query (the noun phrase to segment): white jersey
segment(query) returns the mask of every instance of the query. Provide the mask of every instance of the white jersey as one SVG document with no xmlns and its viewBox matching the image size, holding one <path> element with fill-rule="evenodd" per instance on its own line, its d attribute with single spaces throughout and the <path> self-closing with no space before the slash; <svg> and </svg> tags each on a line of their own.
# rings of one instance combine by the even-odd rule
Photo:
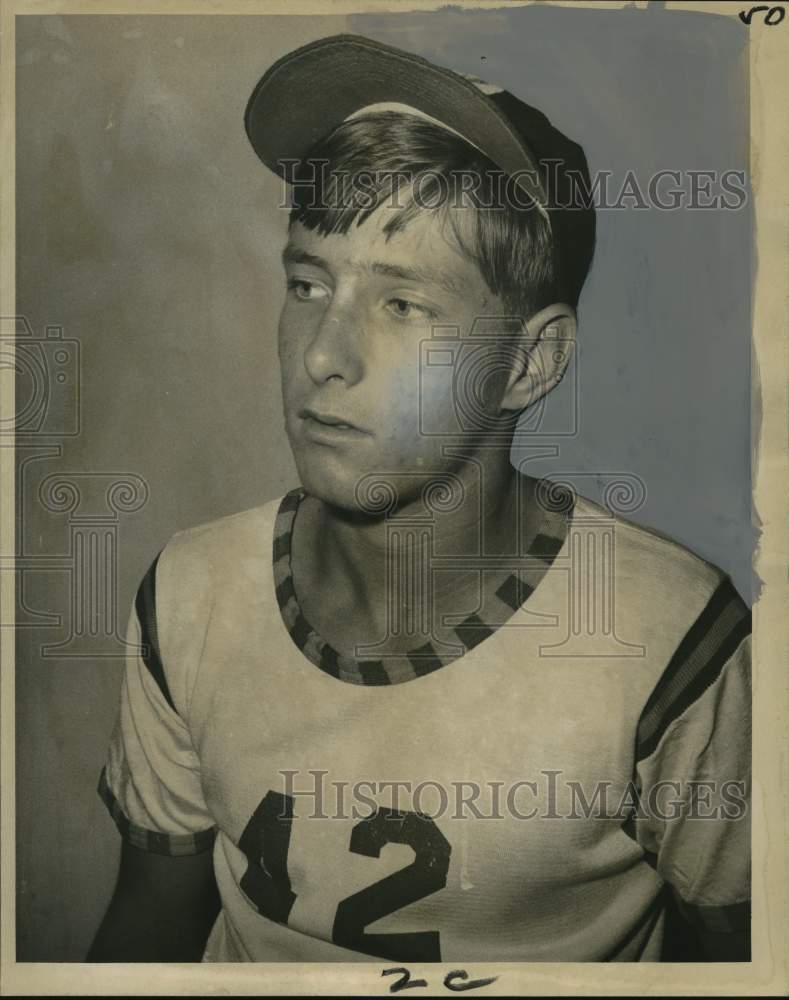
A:
<svg viewBox="0 0 789 1000">
<path fill-rule="evenodd" d="M 461 653 L 448 661 L 426 643 L 406 662 L 342 657 L 305 621 L 290 571 L 290 533 L 303 492 L 296 490 L 277 501 L 173 536 L 141 584 L 130 620 L 130 646 L 119 719 L 99 789 L 122 833 L 139 847 L 174 855 L 212 849 L 222 907 L 203 956 L 208 961 L 543 961 L 659 960 L 667 890 L 675 893 L 686 915 L 710 928 L 732 929 L 747 921 L 749 892 L 750 614 L 726 575 L 673 541 L 624 521 L 585 499 L 544 512 L 543 523 L 486 614 L 470 614 L 456 628 Z"/>
</svg>

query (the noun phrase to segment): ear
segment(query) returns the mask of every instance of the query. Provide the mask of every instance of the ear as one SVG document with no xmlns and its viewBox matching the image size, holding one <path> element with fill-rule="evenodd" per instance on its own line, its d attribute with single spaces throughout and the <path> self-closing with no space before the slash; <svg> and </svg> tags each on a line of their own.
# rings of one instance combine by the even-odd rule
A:
<svg viewBox="0 0 789 1000">
<path fill-rule="evenodd" d="M 548 306 L 532 316 L 525 326 L 520 351 L 521 363 L 514 365 L 500 405 L 503 410 L 522 411 L 545 395 L 560 382 L 570 361 L 575 345 L 577 322 L 575 310 L 568 305 L 559 303 Z"/>
</svg>

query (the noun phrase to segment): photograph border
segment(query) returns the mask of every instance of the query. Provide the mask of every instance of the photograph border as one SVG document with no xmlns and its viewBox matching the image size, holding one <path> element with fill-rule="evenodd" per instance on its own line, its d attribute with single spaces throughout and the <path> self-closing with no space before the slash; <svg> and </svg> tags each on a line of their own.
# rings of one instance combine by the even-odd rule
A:
<svg viewBox="0 0 789 1000">
<path fill-rule="evenodd" d="M 789 83 L 789 20 L 772 28 L 754 19 L 749 30 L 751 135 L 750 176 L 755 203 L 752 398 L 753 521 L 760 532 L 753 566 L 763 588 L 754 604 L 753 767 L 752 845 L 753 859 L 752 961 L 748 963 L 625 963 L 473 963 L 473 977 L 497 976 L 484 995 L 783 995 L 789 992 L 789 959 L 784 948 L 789 930 L 789 823 L 787 710 L 789 706 L 789 583 L 789 450 L 786 443 L 789 408 L 789 340 L 785 313 L 789 295 L 789 215 L 784 181 L 789 172 L 789 123 L 784 112 Z M 0 554 L 4 554 L 0 584 L 0 877 L 2 916 L 0 923 L 0 995 L 220 995 L 388 995 L 392 979 L 381 979 L 382 960 L 360 963 L 319 963 L 90 965 L 82 963 L 16 963 L 15 958 L 15 797 L 14 572 L 8 554 L 14 553 L 14 448 L 3 442 L 0 448 Z M 20 2 L 2 2 L 2 121 L 0 135 L 3 163 L 0 197 L 0 316 L 15 316 L 15 18 L 29 14 L 67 16 L 117 14 L 150 15 L 296 15 L 409 12 L 441 9 L 442 2 L 335 2 L 331 0 L 229 0 L 225 2 Z M 750 3 L 665 3 L 666 9 L 737 18 Z M 431 982 L 417 994 L 436 994 L 452 963 L 408 966 L 413 976 Z M 530 5 L 527 0 L 453 0 L 453 7 L 472 10 Z M 14 398 L 5 383 L 0 405 L 1 420 L 13 418 Z M 646 8 L 647 3 L 590 3 L 582 5 L 606 10 Z"/>
</svg>

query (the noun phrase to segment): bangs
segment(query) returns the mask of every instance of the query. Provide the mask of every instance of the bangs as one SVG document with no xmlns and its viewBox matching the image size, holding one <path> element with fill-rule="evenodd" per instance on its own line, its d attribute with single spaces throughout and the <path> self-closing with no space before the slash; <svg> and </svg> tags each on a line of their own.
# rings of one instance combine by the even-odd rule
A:
<svg viewBox="0 0 789 1000">
<path fill-rule="evenodd" d="M 557 298 L 556 249 L 548 221 L 521 189 L 516 202 L 509 177 L 482 153 L 459 136 L 419 117 L 393 111 L 381 111 L 349 119 L 313 147 L 291 178 L 291 226 L 297 222 L 320 235 L 343 234 L 366 221 L 375 212 L 386 207 L 392 211 L 382 230 L 388 238 L 404 230 L 419 213 L 434 213 L 451 236 L 461 253 L 476 264 L 491 292 L 501 298 L 513 313 L 525 317 Z"/>
</svg>

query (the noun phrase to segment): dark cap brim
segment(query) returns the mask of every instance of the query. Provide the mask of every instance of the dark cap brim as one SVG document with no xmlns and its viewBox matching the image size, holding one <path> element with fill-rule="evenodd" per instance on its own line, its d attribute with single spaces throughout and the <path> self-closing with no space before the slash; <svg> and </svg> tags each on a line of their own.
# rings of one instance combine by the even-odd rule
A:
<svg viewBox="0 0 789 1000">
<path fill-rule="evenodd" d="M 287 176 L 280 161 L 303 159 L 313 144 L 330 133 L 352 113 L 375 102 L 396 102 L 410 105 L 448 125 L 482 150 L 500 168 L 508 174 L 538 169 L 534 156 L 493 101 L 470 80 L 413 55 L 361 36 L 338 35 L 320 39 L 282 57 L 269 68 L 257 85 L 246 107 L 245 126 L 250 142 L 262 162 L 281 176 Z"/>
</svg>

